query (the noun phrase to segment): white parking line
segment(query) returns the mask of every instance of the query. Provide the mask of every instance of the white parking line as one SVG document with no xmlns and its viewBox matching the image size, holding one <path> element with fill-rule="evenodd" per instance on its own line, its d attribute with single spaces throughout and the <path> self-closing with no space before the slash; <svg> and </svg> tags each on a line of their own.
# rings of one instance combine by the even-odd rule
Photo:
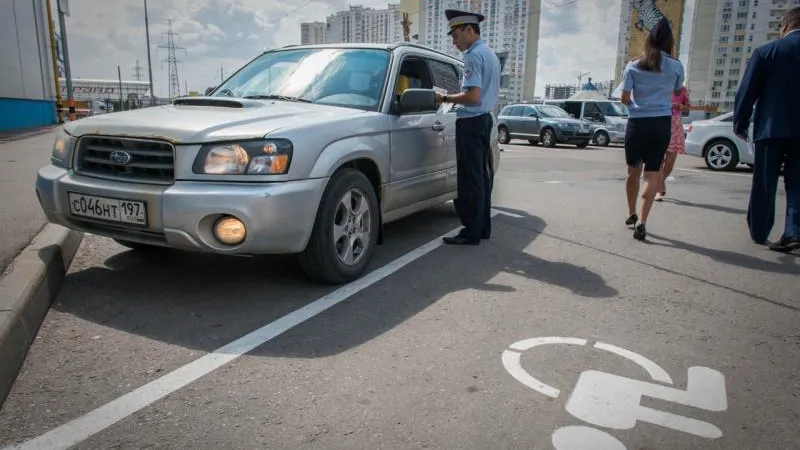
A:
<svg viewBox="0 0 800 450">
<path fill-rule="evenodd" d="M 67 449 L 102 431 L 110 426 L 221 367 L 298 325 L 308 320 L 394 273 L 414 261 L 436 249 L 442 245 L 442 237 L 455 234 L 459 231 L 459 227 L 413 250 L 355 281 L 343 286 L 327 295 L 240 338 L 210 353 L 96 409 L 82 416 L 22 444 L 3 448 L 9 450 Z M 522 216 L 492 209 L 491 217 L 501 214 L 517 218 Z"/>
<path fill-rule="evenodd" d="M 728 176 L 732 176 L 747 177 L 752 178 L 752 174 L 748 173 L 724 172 L 717 172 L 709 170 L 705 170 L 682 168 L 677 168 L 673 169 L 676 170 L 705 174 L 721 175 Z"/>
</svg>

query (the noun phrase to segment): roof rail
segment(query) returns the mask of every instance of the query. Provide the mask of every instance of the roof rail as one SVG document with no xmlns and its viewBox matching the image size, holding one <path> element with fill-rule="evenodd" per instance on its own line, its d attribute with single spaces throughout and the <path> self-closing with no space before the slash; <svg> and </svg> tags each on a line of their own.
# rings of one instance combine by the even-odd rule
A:
<svg viewBox="0 0 800 450">
<path fill-rule="evenodd" d="M 396 43 L 391 46 L 392 48 L 407 47 L 411 47 L 419 49 L 425 50 L 445 56 L 452 59 L 459 59 L 451 55 L 431 47 L 416 43 L 402 41 Z"/>
</svg>

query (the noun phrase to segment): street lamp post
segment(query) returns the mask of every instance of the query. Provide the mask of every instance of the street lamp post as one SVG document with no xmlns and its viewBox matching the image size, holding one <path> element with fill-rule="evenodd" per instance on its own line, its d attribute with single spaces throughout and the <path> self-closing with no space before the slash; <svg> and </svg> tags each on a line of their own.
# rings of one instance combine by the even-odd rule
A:
<svg viewBox="0 0 800 450">
<path fill-rule="evenodd" d="M 62 47 L 64 58 L 66 85 L 67 83 L 67 103 L 69 114 L 69 120 L 72 121 L 76 120 L 76 112 L 73 95 L 73 89 L 71 77 L 71 72 L 69 54 L 68 50 L 67 35 L 64 16 L 69 14 L 68 2 L 67 5 L 66 12 L 62 6 L 62 2 L 66 2 L 66 0 L 57 0 L 57 5 L 61 35 Z"/>
</svg>

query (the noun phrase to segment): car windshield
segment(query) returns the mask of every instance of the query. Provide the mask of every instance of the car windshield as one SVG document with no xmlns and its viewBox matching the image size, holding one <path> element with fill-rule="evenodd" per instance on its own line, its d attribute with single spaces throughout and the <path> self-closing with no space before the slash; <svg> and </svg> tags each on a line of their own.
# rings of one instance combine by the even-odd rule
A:
<svg viewBox="0 0 800 450">
<path fill-rule="evenodd" d="M 627 117 L 629 114 L 628 110 L 626 106 L 620 102 L 596 102 L 596 104 L 599 108 L 601 112 L 604 116 Z"/>
<path fill-rule="evenodd" d="M 570 115 L 564 110 L 556 106 L 546 105 L 539 105 L 535 107 L 535 108 L 540 116 L 548 118 L 570 118 Z"/>
<path fill-rule="evenodd" d="M 265 53 L 252 61 L 215 90 L 212 97 L 272 98 L 332 105 L 376 111 L 380 104 L 391 55 L 387 50 L 373 49 L 311 48 L 274 51 Z"/>
</svg>

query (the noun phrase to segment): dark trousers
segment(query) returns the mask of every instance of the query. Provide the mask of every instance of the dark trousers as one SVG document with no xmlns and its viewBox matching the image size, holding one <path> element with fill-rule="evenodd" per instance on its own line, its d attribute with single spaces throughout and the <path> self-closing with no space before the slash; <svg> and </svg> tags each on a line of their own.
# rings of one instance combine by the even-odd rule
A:
<svg viewBox="0 0 800 450">
<path fill-rule="evenodd" d="M 491 194 L 493 186 L 492 159 L 490 138 L 493 125 L 492 117 L 489 113 L 474 117 L 457 119 L 456 126 L 457 190 L 457 198 L 454 202 L 456 210 L 464 227 L 460 233 L 465 238 L 475 240 L 483 238 L 488 239 L 491 233 L 490 211 L 491 207 Z"/>
<path fill-rule="evenodd" d="M 800 238 L 800 139 L 772 139 L 755 142 L 755 158 L 751 194 L 747 217 L 747 221 L 752 239 L 758 242 L 766 241 L 771 231 L 775 220 L 775 204 L 777 187 L 781 166 L 783 164 L 785 190 L 787 199 L 786 218 L 783 237 L 792 238 Z"/>
</svg>

